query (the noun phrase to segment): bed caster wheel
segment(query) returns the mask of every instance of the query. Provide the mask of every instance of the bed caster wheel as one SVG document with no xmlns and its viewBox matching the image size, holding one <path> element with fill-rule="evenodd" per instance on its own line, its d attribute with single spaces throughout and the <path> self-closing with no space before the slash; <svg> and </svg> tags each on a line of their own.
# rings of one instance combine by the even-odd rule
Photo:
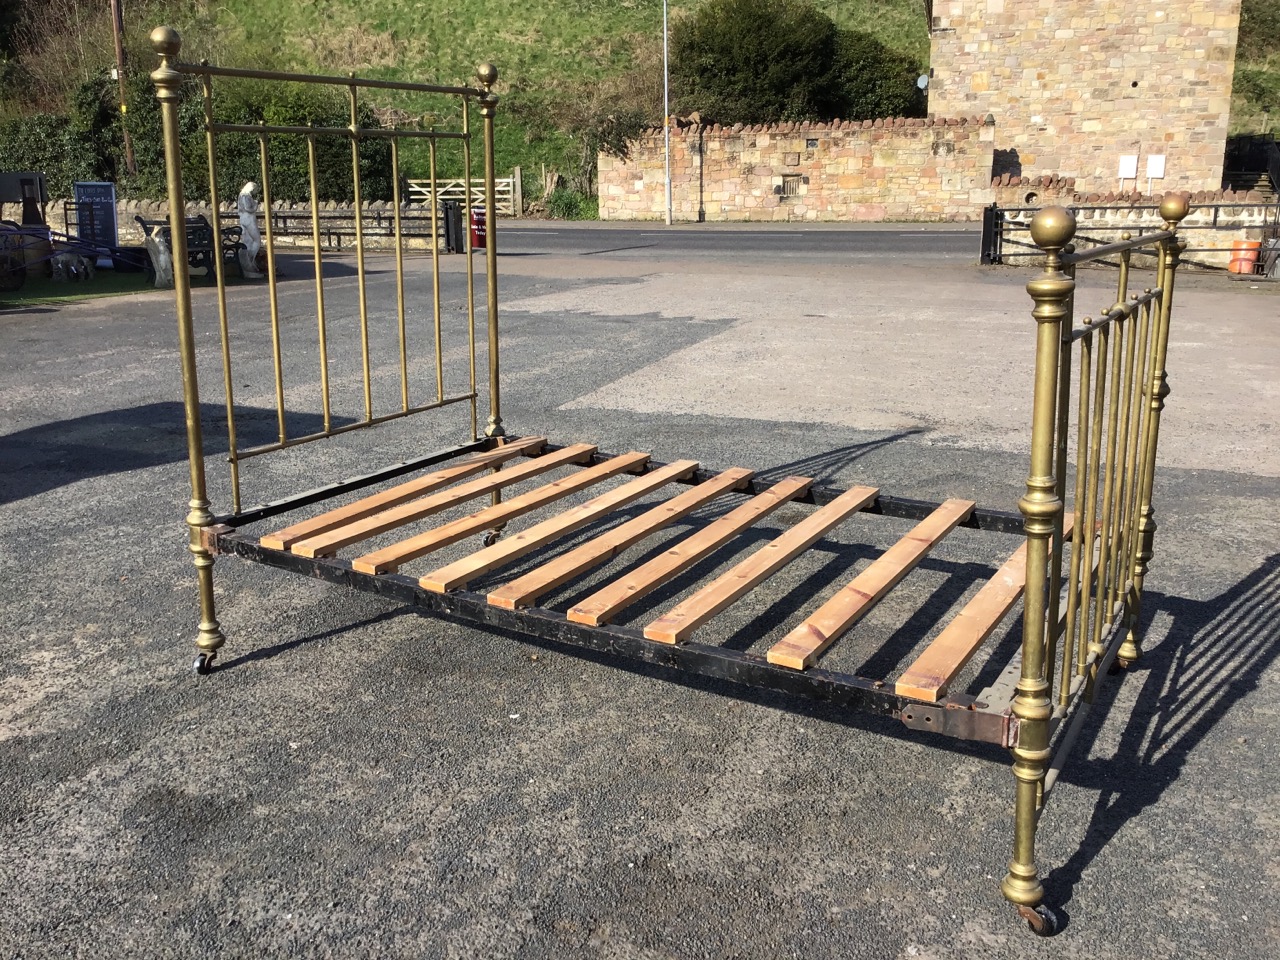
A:
<svg viewBox="0 0 1280 960">
<path fill-rule="evenodd" d="M 488 547 L 496 544 L 502 535 L 501 531 L 495 531 L 488 532 L 483 539 L 483 546 Z"/>
<path fill-rule="evenodd" d="M 1058 931 L 1058 920 L 1056 915 L 1047 905 L 1041 904 L 1034 908 L 1020 905 L 1017 909 L 1019 916 L 1026 921 L 1032 932 L 1041 937 L 1051 937 Z"/>
<path fill-rule="evenodd" d="M 192 669 L 195 674 L 199 676 L 205 676 L 211 673 L 216 654 L 209 652 L 201 652 L 194 660 Z"/>
</svg>

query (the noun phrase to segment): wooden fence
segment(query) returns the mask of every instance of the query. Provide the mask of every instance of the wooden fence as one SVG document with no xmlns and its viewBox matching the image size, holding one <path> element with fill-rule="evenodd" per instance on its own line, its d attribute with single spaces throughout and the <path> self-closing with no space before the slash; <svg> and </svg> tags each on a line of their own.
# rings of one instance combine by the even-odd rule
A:
<svg viewBox="0 0 1280 960">
<path fill-rule="evenodd" d="M 515 167 L 510 177 L 495 179 L 495 192 L 496 212 L 500 215 L 518 217 L 522 216 L 523 204 L 520 167 Z M 440 202 L 449 201 L 466 202 L 467 182 L 464 178 L 437 179 L 437 198 Z M 411 179 L 406 181 L 406 198 L 409 202 L 430 204 L 432 200 L 431 180 Z M 471 200 L 473 206 L 484 206 L 484 181 L 481 177 L 470 180 Z"/>
</svg>

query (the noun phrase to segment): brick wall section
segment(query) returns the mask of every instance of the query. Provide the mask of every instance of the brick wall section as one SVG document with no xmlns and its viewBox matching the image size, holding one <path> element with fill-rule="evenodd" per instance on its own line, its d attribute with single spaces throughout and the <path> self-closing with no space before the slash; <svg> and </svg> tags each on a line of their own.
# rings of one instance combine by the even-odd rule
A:
<svg viewBox="0 0 1280 960">
<path fill-rule="evenodd" d="M 1157 153 L 1166 156 L 1166 179 L 1153 183 L 1153 190 L 1217 190 L 1221 183 L 1241 0 L 1180 0 L 1156 5 L 1092 0 L 934 0 L 931 51 L 930 113 L 939 117 L 962 113 L 994 116 L 997 132 L 995 174 L 1054 174 L 1075 179 L 1082 190 L 1104 193 L 1122 188 L 1117 177 L 1120 156 L 1138 154 L 1139 189 L 1146 190 L 1146 158 Z"/>
<path fill-rule="evenodd" d="M 673 216 L 677 221 L 935 221 L 975 219 L 979 207 L 994 200 L 991 180 L 994 128 L 975 118 L 898 119 L 810 124 L 673 127 L 671 141 Z M 626 159 L 600 155 L 598 187 L 602 220 L 661 220 L 665 213 L 665 168 L 662 130 L 651 130 L 633 143 Z"/>
</svg>

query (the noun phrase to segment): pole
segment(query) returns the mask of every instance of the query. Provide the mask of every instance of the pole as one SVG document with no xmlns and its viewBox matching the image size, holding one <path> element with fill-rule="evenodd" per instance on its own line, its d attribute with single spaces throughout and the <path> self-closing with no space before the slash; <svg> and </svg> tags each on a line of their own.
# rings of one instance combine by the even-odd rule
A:
<svg viewBox="0 0 1280 960">
<path fill-rule="evenodd" d="M 671 155 L 670 136 L 669 73 L 668 26 L 668 0 L 663 0 L 663 65 L 664 111 L 665 165 L 665 223 L 670 226 L 673 222 L 672 207 Z"/>
<path fill-rule="evenodd" d="M 131 174 L 136 174 L 136 163 L 130 135 L 123 116 L 127 112 L 124 55 L 122 36 L 123 28 L 122 0 L 111 0 L 111 11 L 115 51 L 119 106 L 122 119 L 126 169 Z"/>
</svg>

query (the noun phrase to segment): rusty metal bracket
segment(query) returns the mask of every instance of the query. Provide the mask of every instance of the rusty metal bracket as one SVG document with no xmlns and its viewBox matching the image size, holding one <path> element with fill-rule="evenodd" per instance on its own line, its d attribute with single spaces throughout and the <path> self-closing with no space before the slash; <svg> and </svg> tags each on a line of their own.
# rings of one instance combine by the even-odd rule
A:
<svg viewBox="0 0 1280 960">
<path fill-rule="evenodd" d="M 992 743 L 1008 747 L 1016 744 L 1017 720 L 1005 709 L 999 712 L 989 710 L 986 704 L 970 696 L 955 695 L 937 704 L 914 703 L 901 709 L 898 717 L 908 729 L 929 731 L 960 739 Z"/>
<path fill-rule="evenodd" d="M 212 555 L 217 555 L 222 552 L 218 546 L 218 537 L 234 532 L 234 528 L 225 524 L 210 524 L 200 528 L 200 542 L 203 548 Z"/>
</svg>

